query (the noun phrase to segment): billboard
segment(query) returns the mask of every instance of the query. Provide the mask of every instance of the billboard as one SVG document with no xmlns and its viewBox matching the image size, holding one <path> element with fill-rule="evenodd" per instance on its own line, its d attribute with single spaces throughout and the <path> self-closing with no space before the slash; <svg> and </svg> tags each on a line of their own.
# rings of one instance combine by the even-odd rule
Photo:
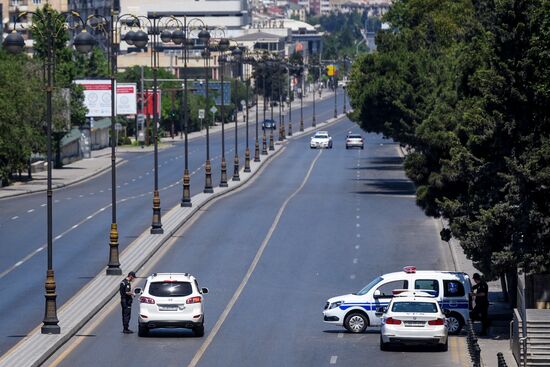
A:
<svg viewBox="0 0 550 367">
<path fill-rule="evenodd" d="M 209 84 L 209 98 L 214 98 L 216 105 L 221 106 L 221 82 L 217 81 L 210 81 Z M 223 90 L 224 94 L 224 105 L 228 105 L 231 104 L 231 81 L 224 81 L 224 86 Z M 205 84 L 202 82 L 193 82 L 192 88 L 195 94 L 205 96 Z"/>
<path fill-rule="evenodd" d="M 111 117 L 111 80 L 74 80 L 75 83 L 83 86 L 85 99 L 84 104 L 88 110 L 86 117 Z M 118 115 L 129 115 L 137 113 L 136 102 L 136 83 L 119 83 L 116 88 L 116 109 L 115 113 Z"/>
<path fill-rule="evenodd" d="M 143 94 L 143 108 L 142 112 L 140 109 L 141 114 L 149 116 L 153 116 L 153 94 L 154 96 L 153 90 L 146 90 Z M 161 116 L 161 90 L 157 88 L 157 112 L 160 119 Z M 141 95 L 140 93 L 140 97 L 141 99 Z"/>
</svg>

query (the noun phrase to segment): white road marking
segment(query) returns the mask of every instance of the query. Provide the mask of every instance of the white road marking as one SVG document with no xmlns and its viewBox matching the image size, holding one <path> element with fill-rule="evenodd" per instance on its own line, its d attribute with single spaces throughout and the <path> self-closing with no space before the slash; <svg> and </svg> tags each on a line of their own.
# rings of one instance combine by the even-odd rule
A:
<svg viewBox="0 0 550 367">
<path fill-rule="evenodd" d="M 350 274 L 350 279 L 353 280 L 357 277 L 355 276 L 357 275 L 353 274 L 351 276 Z"/>
<path fill-rule="evenodd" d="M 15 216 L 10 219 L 14 220 L 20 218 L 17 216 Z"/>
<path fill-rule="evenodd" d="M 55 240 L 57 240 L 63 237 L 63 235 L 59 235 L 55 237 Z"/>
<path fill-rule="evenodd" d="M 41 204 L 41 207 L 44 207 L 48 204 Z"/>
<path fill-rule="evenodd" d="M 18 262 L 13 266 L 17 267 L 21 265 L 22 263 L 23 265 L 23 261 L 20 261 Z"/>
<path fill-rule="evenodd" d="M 30 213 L 34 212 L 34 209 L 31 209 L 26 212 L 28 213 Z"/>
<path fill-rule="evenodd" d="M 303 188 L 307 182 L 316 163 L 323 151 L 321 149 L 314 159 L 309 168 L 304 179 L 301 184 L 295 192 L 288 196 L 278 211 L 273 223 L 258 250 L 244 277 L 235 292 L 206 339 L 198 350 L 189 364 L 188 367 L 195 367 L 199 362 L 209 346 L 221 328 L 224 322 L 239 298 L 244 288 L 247 284 L 261 258 L 288 204 Z"/>
<path fill-rule="evenodd" d="M 88 220 L 94 217 L 92 216 L 94 215 L 89 215 L 89 217 L 88 215 L 86 219 L 88 219 Z"/>
<path fill-rule="evenodd" d="M 358 222 L 356 225 L 357 228 L 361 226 L 360 225 Z"/>
<path fill-rule="evenodd" d="M 338 339 L 339 338 L 343 338 L 344 336 L 344 334 L 340 332 L 340 333 L 337 334 Z"/>
<path fill-rule="evenodd" d="M 358 258 L 354 258 L 353 260 L 353 264 L 357 264 L 358 262 Z"/>
<path fill-rule="evenodd" d="M 82 196 L 84 195 L 79 195 L 80 198 L 84 197 Z"/>
<path fill-rule="evenodd" d="M 331 356 L 330 360 L 330 364 L 335 364 L 337 363 L 337 359 L 338 357 L 334 355 L 332 356 Z"/>
<path fill-rule="evenodd" d="M 74 229 L 78 227 L 78 224 L 76 224 L 71 227 L 73 229 Z"/>
<path fill-rule="evenodd" d="M 44 248 L 45 247 L 41 247 L 37 249 L 36 248 L 35 253 L 41 252 Z"/>
<path fill-rule="evenodd" d="M 356 219 L 360 219 L 360 216 L 358 215 L 357 214 Z"/>
<path fill-rule="evenodd" d="M 360 247 L 360 245 L 355 245 L 355 249 L 358 250 Z"/>
<path fill-rule="evenodd" d="M 362 236 L 360 234 L 356 234 L 356 238 L 360 238 Z"/>
</svg>

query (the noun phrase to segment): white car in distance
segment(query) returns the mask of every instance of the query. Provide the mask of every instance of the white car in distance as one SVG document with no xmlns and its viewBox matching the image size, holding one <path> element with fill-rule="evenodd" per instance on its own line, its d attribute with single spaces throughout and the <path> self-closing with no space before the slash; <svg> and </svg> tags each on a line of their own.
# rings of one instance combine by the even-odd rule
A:
<svg viewBox="0 0 550 367">
<path fill-rule="evenodd" d="M 312 149 L 321 148 L 325 148 L 332 149 L 332 138 L 328 133 L 328 131 L 317 131 L 314 136 L 311 137 L 310 142 L 310 148 Z"/>
<path fill-rule="evenodd" d="M 390 344 L 420 344 L 435 345 L 441 351 L 447 351 L 448 347 L 448 329 L 445 315 L 448 311 L 442 311 L 437 301 L 433 296 L 426 292 L 420 291 L 405 291 L 395 296 L 391 301 L 388 306 L 381 307 L 377 310 L 376 315 L 382 318 L 382 322 L 380 338 L 380 350 L 387 350 Z"/>
<path fill-rule="evenodd" d="M 193 330 L 195 336 L 202 337 L 204 333 L 204 294 L 208 293 L 208 288 L 199 288 L 197 280 L 191 275 L 187 273 L 154 273 L 148 277 L 143 288 L 136 288 L 135 293 L 140 295 L 139 300 L 138 336 L 146 336 L 151 329 L 162 328 L 187 328 Z"/>
</svg>

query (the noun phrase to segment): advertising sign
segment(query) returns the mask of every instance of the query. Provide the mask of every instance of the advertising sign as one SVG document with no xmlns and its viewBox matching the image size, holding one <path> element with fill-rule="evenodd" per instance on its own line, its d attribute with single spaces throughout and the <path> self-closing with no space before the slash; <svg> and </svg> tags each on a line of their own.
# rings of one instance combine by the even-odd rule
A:
<svg viewBox="0 0 550 367">
<path fill-rule="evenodd" d="M 146 90 L 143 94 L 143 111 L 140 112 L 143 114 L 149 116 L 153 116 L 153 90 Z M 161 90 L 157 88 L 157 112 L 160 119 L 161 113 Z"/>
<path fill-rule="evenodd" d="M 111 80 L 76 80 L 75 83 L 84 86 L 84 104 L 88 110 L 86 117 L 111 117 Z M 136 114 L 137 110 L 136 101 L 136 83 L 127 83 L 123 84 L 121 83 L 116 86 L 116 109 L 115 113 L 118 115 L 129 115 Z"/>
<path fill-rule="evenodd" d="M 216 105 L 221 106 L 221 82 L 215 81 L 211 81 L 209 84 L 209 98 L 214 98 Z M 224 86 L 223 90 L 224 94 L 224 105 L 231 105 L 231 81 L 224 81 Z M 193 82 L 193 87 L 194 93 L 205 97 L 205 84 L 201 82 Z"/>
<path fill-rule="evenodd" d="M 137 90 L 135 83 L 116 83 L 116 105 L 117 107 L 116 111 L 117 115 L 135 115 L 137 112 L 136 94 Z"/>
</svg>

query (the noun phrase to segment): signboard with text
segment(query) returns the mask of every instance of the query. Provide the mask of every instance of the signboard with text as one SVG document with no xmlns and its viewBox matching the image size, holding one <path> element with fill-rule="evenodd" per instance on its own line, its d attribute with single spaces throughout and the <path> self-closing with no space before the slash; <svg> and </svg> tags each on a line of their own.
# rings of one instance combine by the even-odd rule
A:
<svg viewBox="0 0 550 367">
<path fill-rule="evenodd" d="M 84 87 L 84 104 L 88 110 L 86 117 L 111 117 L 111 80 L 75 80 L 75 83 Z M 116 93 L 115 97 L 116 105 L 115 114 L 120 115 L 132 115 L 137 113 L 136 96 L 136 83 L 119 83 L 116 87 Z"/>
</svg>

